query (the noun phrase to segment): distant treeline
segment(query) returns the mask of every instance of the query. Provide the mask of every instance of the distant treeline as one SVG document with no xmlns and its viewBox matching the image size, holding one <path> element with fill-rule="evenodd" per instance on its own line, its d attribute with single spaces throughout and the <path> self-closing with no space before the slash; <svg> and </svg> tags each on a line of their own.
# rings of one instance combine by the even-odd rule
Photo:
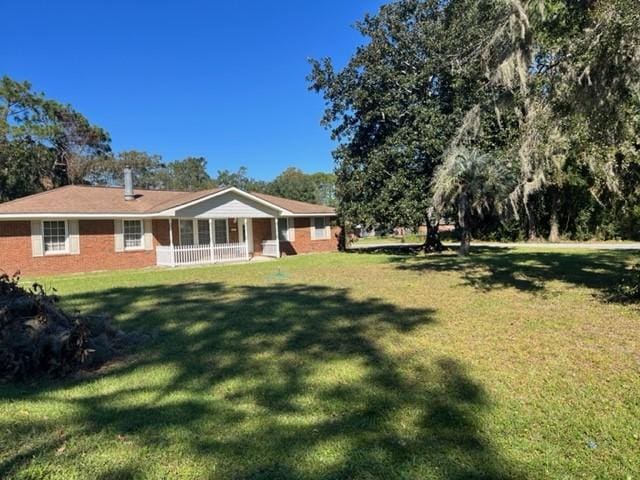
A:
<svg viewBox="0 0 640 480">
<path fill-rule="evenodd" d="M 0 79 L 0 202 L 9 200 L 68 184 L 118 185 L 122 183 L 123 168 L 128 165 L 134 169 L 137 188 L 196 190 L 224 186 L 235 186 L 243 189 L 271 194 L 302 201 L 331 205 L 335 204 L 335 175 L 322 172 L 307 174 L 294 167 L 287 168 L 272 181 L 257 180 L 249 176 L 246 167 L 240 167 L 237 171 L 219 170 L 214 178 L 207 171 L 207 160 L 201 157 L 193 157 L 167 162 L 163 161 L 161 156 L 140 151 L 112 152 L 110 135 L 103 129 L 92 124 L 71 106 L 62 104 L 33 91 L 29 82 L 18 82 L 6 76 Z"/>
</svg>

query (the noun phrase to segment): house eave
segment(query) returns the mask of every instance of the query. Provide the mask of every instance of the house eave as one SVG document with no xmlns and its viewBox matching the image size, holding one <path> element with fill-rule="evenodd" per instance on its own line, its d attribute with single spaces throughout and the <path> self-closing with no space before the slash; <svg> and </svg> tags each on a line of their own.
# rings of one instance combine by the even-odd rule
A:
<svg viewBox="0 0 640 480">
<path fill-rule="evenodd" d="M 337 213 L 333 212 L 318 212 L 314 213 L 291 213 L 283 215 L 281 216 L 286 217 L 335 217 Z"/>
<path fill-rule="evenodd" d="M 98 219 L 137 218 L 157 218 L 162 216 L 156 213 L 98 213 L 94 214 L 84 213 L 13 213 L 9 214 L 0 214 L 0 221 L 5 220 L 22 220 L 45 219 Z"/>
</svg>

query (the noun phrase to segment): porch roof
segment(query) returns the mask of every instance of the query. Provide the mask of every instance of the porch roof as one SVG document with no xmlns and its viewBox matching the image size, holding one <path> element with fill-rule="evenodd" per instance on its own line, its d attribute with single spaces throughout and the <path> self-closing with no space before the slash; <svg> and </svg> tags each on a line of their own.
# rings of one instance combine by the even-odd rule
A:
<svg viewBox="0 0 640 480">
<path fill-rule="evenodd" d="M 236 192 L 239 196 L 267 205 L 283 216 L 318 215 L 335 215 L 334 208 L 306 203 L 264 194 L 247 192 L 233 187 L 211 189 L 194 192 L 134 189 L 135 199 L 126 201 L 121 187 L 102 187 L 73 185 L 58 188 L 0 204 L 0 219 L 20 218 L 71 217 L 90 217 L 94 218 L 123 217 L 175 217 L 175 210 L 190 205 L 194 205 L 228 192 Z"/>
</svg>

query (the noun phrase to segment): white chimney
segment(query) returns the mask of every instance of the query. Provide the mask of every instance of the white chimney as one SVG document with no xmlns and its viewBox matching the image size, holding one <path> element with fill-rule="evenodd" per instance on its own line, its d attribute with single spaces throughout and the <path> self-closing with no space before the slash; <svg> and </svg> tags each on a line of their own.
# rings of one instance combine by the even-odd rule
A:
<svg viewBox="0 0 640 480">
<path fill-rule="evenodd" d="M 135 200 L 135 197 L 133 187 L 133 174 L 132 170 L 128 165 L 124 169 L 124 197 L 126 201 Z"/>
</svg>

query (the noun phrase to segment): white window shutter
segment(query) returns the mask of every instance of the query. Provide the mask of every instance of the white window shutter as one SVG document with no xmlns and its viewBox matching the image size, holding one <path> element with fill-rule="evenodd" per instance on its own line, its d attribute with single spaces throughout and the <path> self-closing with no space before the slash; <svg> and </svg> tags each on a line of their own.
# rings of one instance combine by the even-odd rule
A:
<svg viewBox="0 0 640 480">
<path fill-rule="evenodd" d="M 295 240 L 295 217 L 289 217 L 287 221 L 288 221 L 288 237 L 290 242 L 296 241 Z"/>
<path fill-rule="evenodd" d="M 80 254 L 79 221 L 77 220 L 69 220 L 68 225 L 69 233 L 68 231 L 69 247 L 69 252 L 72 254 Z"/>
<path fill-rule="evenodd" d="M 143 227 L 144 231 L 144 250 L 153 250 L 153 227 L 151 219 L 145 219 Z"/>
<path fill-rule="evenodd" d="M 44 253 L 43 250 L 42 225 L 40 221 L 31 221 L 31 231 L 32 251 L 32 255 L 35 257 L 43 256 Z"/>
<path fill-rule="evenodd" d="M 123 252 L 124 250 L 123 224 L 122 220 L 118 219 L 114 219 L 114 230 L 115 252 Z"/>
</svg>

